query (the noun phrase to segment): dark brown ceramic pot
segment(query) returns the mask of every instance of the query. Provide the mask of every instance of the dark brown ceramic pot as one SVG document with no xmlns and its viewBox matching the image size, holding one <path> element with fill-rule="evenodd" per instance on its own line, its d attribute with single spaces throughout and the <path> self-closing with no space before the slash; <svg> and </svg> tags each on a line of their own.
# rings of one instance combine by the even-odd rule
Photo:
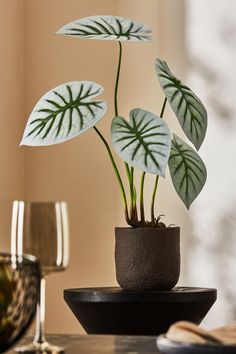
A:
<svg viewBox="0 0 236 354">
<path fill-rule="evenodd" d="M 115 254 L 116 274 L 117 282 L 123 290 L 171 290 L 178 282 L 180 271 L 180 227 L 144 228 L 117 227 L 115 230 Z"/>
</svg>

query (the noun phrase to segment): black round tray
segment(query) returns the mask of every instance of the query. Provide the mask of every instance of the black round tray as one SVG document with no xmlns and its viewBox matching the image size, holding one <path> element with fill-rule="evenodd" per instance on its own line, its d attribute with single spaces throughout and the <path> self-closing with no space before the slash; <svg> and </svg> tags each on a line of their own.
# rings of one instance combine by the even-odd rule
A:
<svg viewBox="0 0 236 354">
<path fill-rule="evenodd" d="M 64 298 L 70 308 L 87 333 L 90 334 L 114 334 L 137 335 L 157 335 L 166 332 L 171 324 L 180 320 L 186 320 L 199 324 L 205 316 L 215 301 L 217 293 L 216 289 L 187 287 L 177 287 L 169 291 L 124 291 L 119 288 L 112 288 L 105 287 L 101 288 L 91 288 L 69 289 L 64 290 Z"/>
</svg>

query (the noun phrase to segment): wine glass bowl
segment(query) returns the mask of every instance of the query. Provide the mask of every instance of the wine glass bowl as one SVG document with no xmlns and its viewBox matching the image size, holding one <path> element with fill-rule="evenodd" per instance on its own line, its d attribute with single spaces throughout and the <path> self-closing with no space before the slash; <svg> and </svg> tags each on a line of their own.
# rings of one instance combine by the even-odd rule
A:
<svg viewBox="0 0 236 354">
<path fill-rule="evenodd" d="M 64 270 L 68 264 L 68 232 L 67 207 L 65 202 L 39 202 L 13 201 L 12 222 L 11 249 L 12 253 L 22 254 L 24 253 L 33 255 L 40 260 L 42 271 L 45 275 L 50 273 Z"/>
<path fill-rule="evenodd" d="M 40 267 L 38 262 L 35 257 L 26 255 L 18 257 L 20 256 L 5 253 L 0 253 L 0 353 L 8 349 L 17 342 L 25 332 L 31 323 L 36 311 L 40 280 Z"/>
</svg>

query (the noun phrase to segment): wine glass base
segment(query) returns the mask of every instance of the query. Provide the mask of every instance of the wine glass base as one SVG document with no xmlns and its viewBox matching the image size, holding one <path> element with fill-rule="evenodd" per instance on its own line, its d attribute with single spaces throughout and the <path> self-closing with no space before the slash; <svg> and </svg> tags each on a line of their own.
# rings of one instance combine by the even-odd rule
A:
<svg viewBox="0 0 236 354">
<path fill-rule="evenodd" d="M 40 344 L 36 343 L 33 343 L 15 348 L 15 350 L 17 353 L 36 354 L 52 354 L 65 353 L 65 349 L 57 346 L 52 345 L 47 342 L 45 342 Z"/>
</svg>

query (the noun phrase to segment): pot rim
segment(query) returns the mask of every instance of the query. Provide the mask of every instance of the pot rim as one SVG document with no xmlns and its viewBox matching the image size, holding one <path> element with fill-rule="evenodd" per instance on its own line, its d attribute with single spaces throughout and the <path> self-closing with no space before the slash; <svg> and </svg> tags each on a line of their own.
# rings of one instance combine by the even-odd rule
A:
<svg viewBox="0 0 236 354">
<path fill-rule="evenodd" d="M 122 230 L 120 229 L 126 230 L 124 229 L 129 230 L 141 230 L 139 229 L 148 230 L 160 230 L 165 229 L 166 231 L 166 229 L 170 230 L 171 229 L 176 230 L 180 230 L 180 226 L 169 226 L 157 228 L 151 227 L 140 227 L 134 228 L 130 226 L 126 226 L 122 227 L 123 226 L 119 226 L 114 228 L 116 229 L 114 230 Z"/>
</svg>

